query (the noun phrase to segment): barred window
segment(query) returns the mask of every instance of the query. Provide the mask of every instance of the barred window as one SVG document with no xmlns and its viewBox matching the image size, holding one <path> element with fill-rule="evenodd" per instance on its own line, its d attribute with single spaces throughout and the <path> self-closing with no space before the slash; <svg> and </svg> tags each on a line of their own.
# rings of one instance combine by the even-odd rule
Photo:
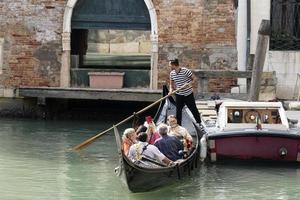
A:
<svg viewBox="0 0 300 200">
<path fill-rule="evenodd" d="M 271 29 L 270 46 L 270 50 L 300 50 L 300 0 L 271 0 Z"/>
</svg>

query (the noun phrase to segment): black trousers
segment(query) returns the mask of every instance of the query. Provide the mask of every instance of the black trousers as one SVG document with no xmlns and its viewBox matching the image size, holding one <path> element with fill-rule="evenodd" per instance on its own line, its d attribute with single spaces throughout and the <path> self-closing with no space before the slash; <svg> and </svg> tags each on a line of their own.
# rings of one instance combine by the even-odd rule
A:
<svg viewBox="0 0 300 200">
<path fill-rule="evenodd" d="M 184 106 L 184 105 L 188 105 L 187 106 L 192 113 L 197 123 L 201 124 L 201 120 L 200 115 L 195 103 L 195 99 L 193 93 L 189 94 L 191 95 L 185 96 L 176 94 L 176 117 L 179 125 L 181 125 L 182 119 L 182 110 Z"/>
</svg>

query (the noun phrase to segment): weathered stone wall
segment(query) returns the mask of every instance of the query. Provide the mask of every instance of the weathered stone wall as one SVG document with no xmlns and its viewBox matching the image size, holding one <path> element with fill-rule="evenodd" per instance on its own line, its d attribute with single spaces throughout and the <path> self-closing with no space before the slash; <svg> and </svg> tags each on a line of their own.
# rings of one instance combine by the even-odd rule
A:
<svg viewBox="0 0 300 200">
<path fill-rule="evenodd" d="M 7 88 L 17 87 L 21 85 L 32 86 L 59 86 L 59 77 L 61 62 L 61 37 L 63 16 L 65 0 L 59 0 L 53 1 L 47 0 L 13 0 L 15 1 L 5 0 L 0 2 L 0 38 L 4 38 L 3 72 L 0 76 L 0 87 Z"/>
<path fill-rule="evenodd" d="M 158 67 L 159 73 L 159 85 L 167 81 L 169 73 L 168 62 L 168 58 L 178 57 L 183 66 L 188 66 L 192 69 L 221 69 L 236 68 L 235 28 L 233 0 L 153 0 L 158 19 L 159 55 Z M 3 72 L 0 76 L 0 88 L 10 88 L 17 87 L 21 85 L 28 86 L 59 86 L 62 47 L 61 38 L 64 11 L 67 0 L 4 0 L 0 2 L 0 38 L 4 38 Z M 222 85 L 226 85 L 225 81 Z"/>
<path fill-rule="evenodd" d="M 233 1 L 229 0 L 176 0 L 172 1 L 166 0 L 154 0 L 158 15 L 159 55 L 159 85 L 168 80 L 168 58 L 177 57 L 183 66 L 188 66 L 192 69 L 236 69 L 237 60 L 235 42 L 235 23 Z M 223 80 L 221 85 L 225 88 L 232 84 L 232 80 Z M 210 84 L 210 90 L 215 90 L 214 86 L 219 87 L 220 84 Z"/>
<path fill-rule="evenodd" d="M 150 31 L 132 30 L 111 30 L 105 29 L 103 30 L 89 30 L 88 37 L 88 48 L 87 53 L 108 54 L 137 54 L 150 54 L 151 48 L 150 35 Z"/>
</svg>

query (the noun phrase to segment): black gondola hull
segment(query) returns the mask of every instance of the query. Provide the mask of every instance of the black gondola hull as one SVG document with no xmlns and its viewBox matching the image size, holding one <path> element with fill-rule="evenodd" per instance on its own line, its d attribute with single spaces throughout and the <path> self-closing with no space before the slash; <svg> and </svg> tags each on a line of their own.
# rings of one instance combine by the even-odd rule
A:
<svg viewBox="0 0 300 200">
<path fill-rule="evenodd" d="M 180 181 L 183 177 L 193 175 L 199 164 L 199 156 L 198 152 L 195 156 L 183 164 L 172 167 L 161 168 L 151 169 L 140 168 L 137 166 L 132 166 L 132 162 L 127 160 L 128 159 L 123 159 L 123 166 L 125 177 L 127 184 L 129 190 L 133 192 L 144 192 L 148 191 Z"/>
</svg>

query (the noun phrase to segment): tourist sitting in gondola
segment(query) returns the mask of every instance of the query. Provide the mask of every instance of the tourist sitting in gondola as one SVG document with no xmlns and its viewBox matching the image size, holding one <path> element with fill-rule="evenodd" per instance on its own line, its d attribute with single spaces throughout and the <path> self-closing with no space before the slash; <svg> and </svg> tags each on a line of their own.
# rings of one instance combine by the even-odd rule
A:
<svg viewBox="0 0 300 200">
<path fill-rule="evenodd" d="M 143 125 L 141 125 L 137 128 L 136 133 L 137 137 L 140 133 L 145 132 L 147 131 L 147 127 Z"/>
<path fill-rule="evenodd" d="M 147 131 L 146 132 L 148 136 L 147 141 L 148 143 L 153 145 L 157 139 L 159 139 L 161 137 L 157 130 L 156 129 L 155 123 L 154 123 L 152 118 L 151 116 L 147 116 L 144 125 L 145 126 L 147 127 Z"/>
<path fill-rule="evenodd" d="M 177 120 L 175 116 L 173 115 L 169 115 L 168 118 L 169 130 L 168 134 L 174 136 L 176 136 L 181 142 L 182 140 L 183 146 L 184 144 L 184 149 L 186 149 L 190 150 L 192 147 L 193 138 L 192 137 L 187 130 L 187 129 L 181 126 L 177 123 Z"/>
<path fill-rule="evenodd" d="M 123 145 L 123 151 L 126 156 L 128 155 L 129 150 L 130 146 L 131 146 L 136 143 L 137 143 L 136 137 L 137 137 L 134 129 L 132 128 L 126 128 L 124 132 L 122 137 Z"/>
<path fill-rule="evenodd" d="M 179 160 L 179 159 L 183 158 L 183 153 L 182 153 L 184 148 L 182 143 L 177 137 L 171 136 L 168 135 L 168 126 L 165 124 L 160 124 L 158 128 L 158 130 L 161 136 L 162 137 L 157 140 L 156 141 L 154 145 L 160 150 L 161 154 L 162 153 L 168 158 L 173 161 Z"/>
<path fill-rule="evenodd" d="M 135 163 L 141 166 L 146 167 L 164 166 L 168 166 L 174 163 L 163 154 L 161 153 L 157 147 L 148 143 L 147 142 L 147 133 L 140 133 L 138 137 L 139 142 L 135 144 L 130 147 L 128 157 Z"/>
</svg>

